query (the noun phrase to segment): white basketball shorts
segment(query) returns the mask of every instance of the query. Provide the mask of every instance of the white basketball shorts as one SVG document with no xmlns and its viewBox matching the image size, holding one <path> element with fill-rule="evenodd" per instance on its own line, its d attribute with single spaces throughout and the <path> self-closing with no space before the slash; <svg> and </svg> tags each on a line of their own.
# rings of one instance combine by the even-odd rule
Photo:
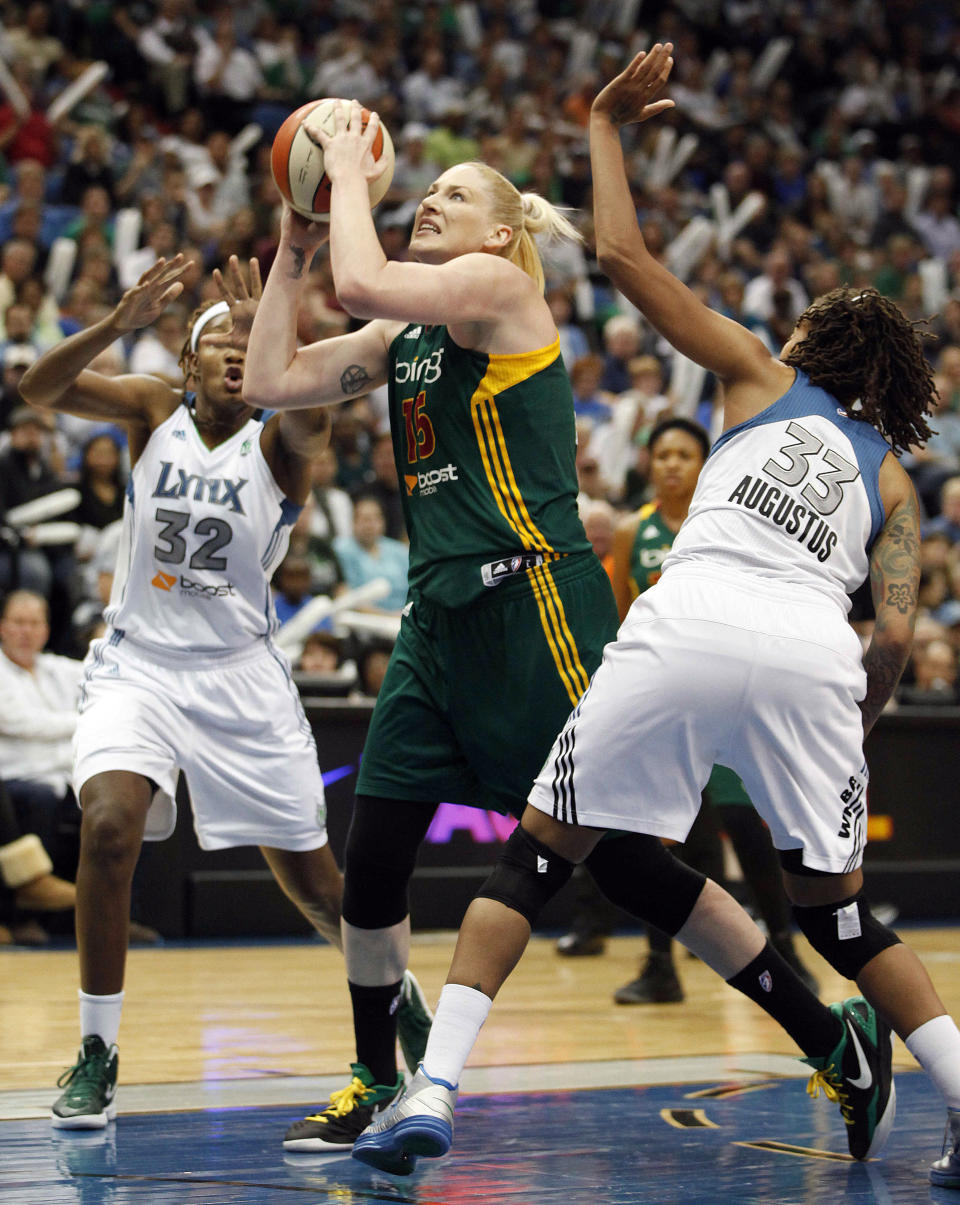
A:
<svg viewBox="0 0 960 1205">
<path fill-rule="evenodd" d="M 700 807 L 700 794 L 715 763 L 737 772 L 779 849 L 802 849 L 805 866 L 829 872 L 849 872 L 861 864 L 866 835 L 866 772 L 859 702 L 866 690 L 860 643 L 835 604 L 729 571 L 677 565 L 634 603 L 580 703 L 568 719 L 530 793 L 529 803 L 561 820 L 591 827 L 637 831 L 683 842 Z"/>
<path fill-rule="evenodd" d="M 158 787 L 147 818 L 146 839 L 161 840 L 171 835 L 176 821 L 175 795 L 178 770 L 183 770 L 189 789 L 200 848 L 211 850 L 244 845 L 261 845 L 302 852 L 327 843 L 324 792 L 313 735 L 283 655 L 265 644 L 213 661 L 199 659 L 188 666 L 166 658 L 162 664 L 141 647 L 110 632 L 92 645 L 86 661 L 74 747 L 74 787 L 78 800 L 84 783 L 106 771 L 129 770 L 153 780 Z"/>
</svg>

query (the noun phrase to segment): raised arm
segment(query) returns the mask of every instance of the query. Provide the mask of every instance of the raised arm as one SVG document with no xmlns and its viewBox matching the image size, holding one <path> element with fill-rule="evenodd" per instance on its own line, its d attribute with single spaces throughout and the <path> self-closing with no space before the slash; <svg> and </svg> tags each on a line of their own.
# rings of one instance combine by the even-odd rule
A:
<svg viewBox="0 0 960 1205">
<path fill-rule="evenodd" d="M 65 412 L 92 419 L 105 419 L 128 424 L 152 424 L 153 410 L 174 404 L 175 392 L 170 385 L 157 378 L 144 375 L 125 375 L 110 377 L 87 369 L 87 365 L 101 352 L 123 335 L 151 324 L 169 303 L 182 293 L 181 277 L 187 266 L 180 255 L 169 262 L 161 259 L 142 276 L 137 284 L 124 294 L 115 309 L 98 323 L 64 340 L 40 357 L 25 373 L 20 384 L 20 391 L 25 401 L 38 408 Z"/>
<path fill-rule="evenodd" d="M 510 241 L 510 227 L 494 223 L 480 234 L 484 244 L 441 262 L 389 261 L 378 239 L 369 204 L 368 183 L 379 175 L 383 164 L 374 160 L 371 148 L 380 124 L 374 112 L 363 131 L 360 105 L 355 100 L 349 107 L 341 103 L 335 110 L 335 132 L 331 135 L 308 119 L 303 128 L 323 148 L 325 169 L 331 181 L 330 240 L 331 263 L 338 300 L 356 318 L 380 318 L 428 324 L 497 323 L 521 320 L 538 291 L 528 275 L 494 253 Z M 460 182 L 431 188 L 418 210 L 417 219 L 449 224 L 440 211 L 455 208 L 463 201 L 476 200 L 477 189 Z"/>
<path fill-rule="evenodd" d="M 870 579 L 876 618 L 873 634 L 863 660 L 867 676 L 867 692 L 861 704 L 865 736 L 869 732 L 896 688 L 910 655 L 917 612 L 920 571 L 920 532 L 916 495 L 907 475 L 891 453 L 886 458 L 880 472 L 880 488 L 888 518 L 870 553 Z"/>
<path fill-rule="evenodd" d="M 310 262 L 328 235 L 319 224 L 308 222 L 285 205 L 279 247 L 250 329 L 243 387 L 244 400 L 250 405 L 274 410 L 303 409 L 337 402 L 362 394 L 386 382 L 388 344 L 399 328 L 397 324 L 372 322 L 361 330 L 298 348 L 296 334 L 298 312 L 307 281 Z"/>
<path fill-rule="evenodd" d="M 672 70 L 672 44 L 657 44 L 649 51 L 638 54 L 624 72 L 611 81 L 593 102 L 590 118 L 590 139 L 597 255 L 603 272 L 677 350 L 728 382 L 753 379 L 769 370 L 770 353 L 760 340 L 742 326 L 708 308 L 648 251 L 639 228 L 626 173 L 619 129 L 624 125 L 647 120 L 673 106 L 674 101 L 657 98 Z"/>
</svg>

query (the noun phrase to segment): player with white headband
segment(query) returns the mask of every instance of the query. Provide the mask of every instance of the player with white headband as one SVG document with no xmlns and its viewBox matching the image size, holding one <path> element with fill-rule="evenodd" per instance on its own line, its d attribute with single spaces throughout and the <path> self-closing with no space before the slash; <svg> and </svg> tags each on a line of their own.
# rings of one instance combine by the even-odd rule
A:
<svg viewBox="0 0 960 1205">
<path fill-rule="evenodd" d="M 158 261 L 101 321 L 57 345 L 36 362 L 21 383 L 22 395 L 33 406 L 126 425 L 133 468 L 125 500 L 124 527 L 103 637 L 92 644 L 86 663 L 75 746 L 74 781 L 82 812 L 76 919 L 81 972 L 81 1048 L 77 1062 L 58 1082 L 64 1091 L 52 1108 L 52 1125 L 62 1129 L 100 1129 L 116 1116 L 117 1040 L 121 1012 L 132 876 L 143 840 L 163 840 L 174 831 L 177 773 L 183 770 L 190 790 L 196 833 L 204 850 L 257 844 L 281 888 L 322 935 L 338 946 L 342 878 L 327 843 L 324 796 L 314 739 L 284 657 L 272 643 L 277 624 L 269 582 L 286 549 L 291 529 L 310 493 L 311 460 L 328 445 L 330 426 L 328 411 L 308 408 L 268 418 L 241 399 L 247 340 L 234 316 L 255 310 L 262 290 L 258 262 L 251 259 L 248 281 L 233 258 L 227 276 L 213 272 L 223 298 L 195 313 L 181 359 L 186 381 L 180 389 L 150 375 L 103 376 L 87 365 L 117 338 L 151 324 L 181 292 L 185 260 Z"/>
</svg>

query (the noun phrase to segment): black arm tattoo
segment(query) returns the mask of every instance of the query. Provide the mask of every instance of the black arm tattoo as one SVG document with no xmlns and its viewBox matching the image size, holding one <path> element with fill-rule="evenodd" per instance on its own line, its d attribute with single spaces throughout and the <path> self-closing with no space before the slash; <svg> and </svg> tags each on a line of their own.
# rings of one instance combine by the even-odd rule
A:
<svg viewBox="0 0 960 1205">
<path fill-rule="evenodd" d="M 302 277 L 305 267 L 305 252 L 303 248 L 297 245 L 291 245 L 290 249 L 294 259 L 294 265 L 289 276 L 294 279 L 298 279 Z"/>
<path fill-rule="evenodd" d="M 342 374 L 340 380 L 341 391 L 345 394 L 352 394 L 363 392 L 371 382 L 371 378 L 364 367 L 358 364 L 352 364 Z"/>
<path fill-rule="evenodd" d="M 870 578 L 876 617 L 874 632 L 863 662 L 867 677 L 867 692 L 861 704 L 865 733 L 869 731 L 895 690 L 909 657 L 913 626 L 917 609 L 920 574 L 920 546 L 918 509 L 912 490 L 910 495 L 894 512 L 878 538 L 871 553 Z"/>
</svg>

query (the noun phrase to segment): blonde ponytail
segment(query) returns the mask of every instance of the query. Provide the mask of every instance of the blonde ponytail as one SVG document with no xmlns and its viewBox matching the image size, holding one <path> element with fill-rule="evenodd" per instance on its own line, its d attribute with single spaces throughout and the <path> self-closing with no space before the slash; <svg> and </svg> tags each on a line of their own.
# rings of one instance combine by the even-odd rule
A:
<svg viewBox="0 0 960 1205">
<path fill-rule="evenodd" d="M 483 179 L 491 199 L 495 220 L 509 226 L 514 233 L 500 254 L 519 267 L 535 281 L 540 291 L 544 291 L 544 274 L 540 254 L 533 236 L 542 234 L 548 239 L 563 238 L 582 242 L 582 235 L 560 209 L 538 194 L 531 192 L 520 193 L 510 181 L 495 169 L 481 162 L 471 162 L 461 165 L 477 170 Z"/>
</svg>

